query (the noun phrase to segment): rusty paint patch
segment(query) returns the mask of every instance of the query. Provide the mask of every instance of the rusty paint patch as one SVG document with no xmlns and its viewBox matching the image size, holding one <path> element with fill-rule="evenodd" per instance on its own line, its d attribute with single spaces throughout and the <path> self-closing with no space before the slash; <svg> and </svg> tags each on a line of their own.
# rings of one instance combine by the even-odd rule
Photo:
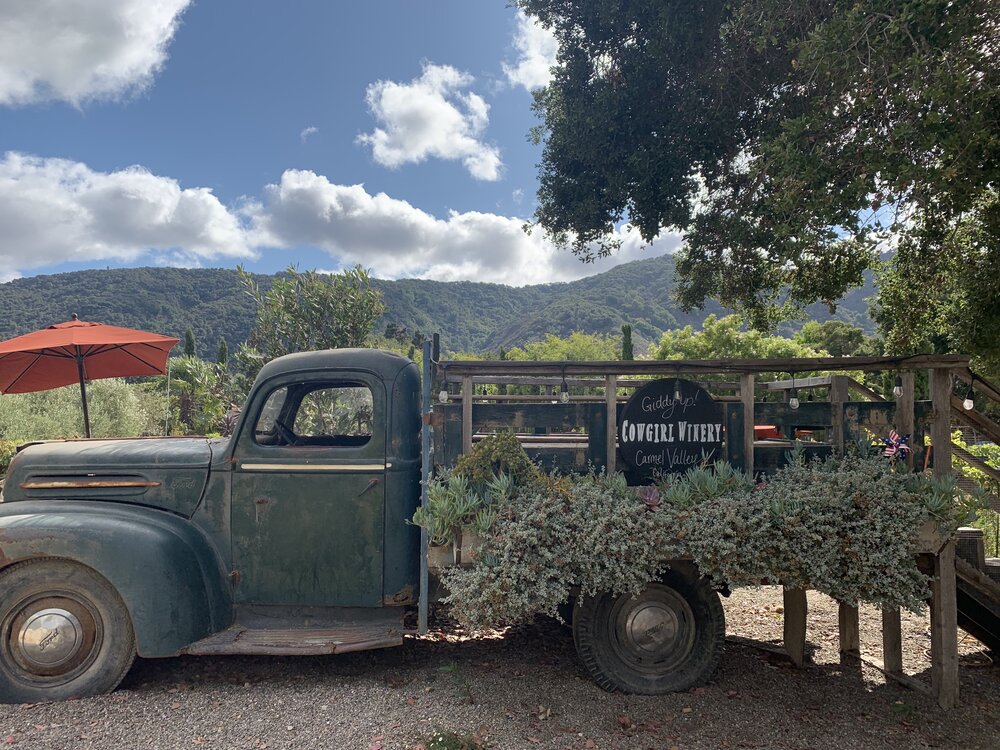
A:
<svg viewBox="0 0 1000 750">
<path fill-rule="evenodd" d="M 229 578 L 232 585 L 239 585 L 241 579 L 241 575 L 239 570 L 232 570 L 229 574 Z"/>
<path fill-rule="evenodd" d="M 399 591 L 393 594 L 386 595 L 383 602 L 387 605 L 402 605 L 415 603 L 414 588 L 412 585 L 408 585 Z"/>
</svg>

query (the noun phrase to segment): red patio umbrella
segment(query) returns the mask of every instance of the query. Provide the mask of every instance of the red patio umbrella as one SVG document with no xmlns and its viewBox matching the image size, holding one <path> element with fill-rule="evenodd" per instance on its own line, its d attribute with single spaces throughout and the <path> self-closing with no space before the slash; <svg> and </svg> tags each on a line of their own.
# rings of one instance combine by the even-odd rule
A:
<svg viewBox="0 0 1000 750">
<path fill-rule="evenodd" d="M 178 343 L 179 339 L 148 332 L 80 320 L 73 313 L 72 320 L 0 342 L 0 393 L 25 393 L 51 389 L 79 382 L 87 438 L 91 433 L 85 381 L 104 378 L 164 374 L 169 350 Z"/>
</svg>

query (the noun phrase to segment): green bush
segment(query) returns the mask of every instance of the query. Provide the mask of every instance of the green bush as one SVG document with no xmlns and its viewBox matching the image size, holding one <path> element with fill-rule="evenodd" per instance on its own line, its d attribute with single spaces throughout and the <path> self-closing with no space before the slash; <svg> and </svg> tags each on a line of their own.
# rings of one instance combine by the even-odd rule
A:
<svg viewBox="0 0 1000 750">
<path fill-rule="evenodd" d="M 21 443 L 36 440 L 80 437 L 84 435 L 83 417 L 79 386 L 68 386 L 52 390 L 25 394 L 5 394 L 0 397 L 0 439 Z M 162 433 L 165 410 L 165 395 L 152 389 L 146 383 L 128 383 L 121 379 L 104 379 L 91 382 L 87 387 L 89 411 L 93 437 L 123 437 Z"/>
<path fill-rule="evenodd" d="M 691 508 L 666 509 L 665 520 L 678 530 L 685 553 L 691 556 L 704 574 L 732 586 L 774 583 L 819 590 L 844 602 L 870 601 L 886 607 L 903 606 L 918 610 L 928 593 L 926 578 L 918 571 L 913 554 L 919 528 L 928 515 L 925 496 L 910 474 L 894 472 L 885 459 L 852 457 L 821 462 L 795 463 L 779 470 L 763 488 L 721 495 Z"/>
<path fill-rule="evenodd" d="M 759 486 L 724 464 L 696 468 L 663 487 L 627 488 L 620 477 L 551 478 L 518 490 L 501 512 L 472 568 L 445 570 L 442 576 L 454 614 L 472 628 L 523 621 L 538 613 L 554 615 L 574 591 L 586 597 L 601 592 L 636 593 L 661 575 L 673 559 L 692 558 L 704 576 L 731 586 L 777 583 L 818 590 L 847 603 L 866 601 L 882 606 L 921 609 L 929 591 L 927 578 L 917 568 L 914 554 L 921 525 L 928 519 L 936 520 L 946 536 L 967 519 L 968 507 L 960 501 L 953 482 L 899 471 L 882 457 L 853 457 L 806 463 L 796 460 Z"/>
<path fill-rule="evenodd" d="M 529 486 L 541 479 L 542 473 L 538 466 L 528 457 L 514 433 L 508 430 L 490 436 L 477 443 L 469 453 L 460 456 L 454 468 L 454 474 L 466 478 L 474 488 L 482 487 L 496 475 L 509 475 L 517 486 Z"/>
<path fill-rule="evenodd" d="M 5 473 L 16 451 L 17 443 L 16 441 L 6 440 L 0 440 L 0 474 Z"/>
</svg>

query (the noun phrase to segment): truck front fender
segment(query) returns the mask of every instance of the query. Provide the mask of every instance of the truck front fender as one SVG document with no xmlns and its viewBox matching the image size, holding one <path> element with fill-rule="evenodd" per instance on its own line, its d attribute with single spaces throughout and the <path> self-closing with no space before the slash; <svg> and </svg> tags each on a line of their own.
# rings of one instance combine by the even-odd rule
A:
<svg viewBox="0 0 1000 750">
<path fill-rule="evenodd" d="M 229 626 L 232 620 L 232 598 L 219 555 L 199 529 L 189 521 L 169 513 L 148 508 L 104 502 L 43 500 L 0 504 L 0 568 L 37 558 L 59 558 L 84 564 L 106 578 L 118 591 L 132 619 L 139 656 L 148 657 L 172 656 L 191 643 Z"/>
</svg>

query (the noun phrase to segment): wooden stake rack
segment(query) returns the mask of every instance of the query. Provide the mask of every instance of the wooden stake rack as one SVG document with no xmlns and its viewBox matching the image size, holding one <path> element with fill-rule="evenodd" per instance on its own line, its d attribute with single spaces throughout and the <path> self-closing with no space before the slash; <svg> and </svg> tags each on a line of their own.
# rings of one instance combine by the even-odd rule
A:
<svg viewBox="0 0 1000 750">
<path fill-rule="evenodd" d="M 885 435 L 889 428 L 912 436 L 909 468 L 922 467 L 927 437 L 934 446 L 933 471 L 938 476 L 952 472 L 951 430 L 953 377 L 969 381 L 968 357 L 957 355 L 916 355 L 904 357 L 842 357 L 754 360 L 706 360 L 581 362 L 491 361 L 444 361 L 435 364 L 435 393 L 446 392 L 448 402 L 435 404 L 434 411 L 442 413 L 435 442 L 435 462 L 449 466 L 459 453 L 471 450 L 477 436 L 505 428 L 536 437 L 540 447 L 573 446 L 592 468 L 618 467 L 617 423 L 627 390 L 659 377 L 687 377 L 709 387 L 726 408 L 726 457 L 732 464 L 751 472 L 761 465 L 760 455 L 771 446 L 755 437 L 756 423 L 774 424 L 790 438 L 799 426 L 822 426 L 831 452 L 842 456 L 847 441 L 868 429 L 871 434 Z M 942 708 L 955 707 L 959 700 L 957 601 L 954 540 L 937 538 L 929 529 L 917 551 L 932 565 L 931 618 L 931 693 Z M 784 589 L 784 647 L 792 662 L 801 666 L 805 655 L 807 601 L 804 589 Z M 888 676 L 918 688 L 921 683 L 903 673 L 900 611 L 887 609 L 882 616 L 883 658 L 880 667 Z M 895 371 L 900 377 L 903 392 L 893 402 L 878 401 L 879 396 L 844 373 L 852 371 Z M 840 652 L 861 656 L 858 609 L 843 602 L 839 605 Z M 790 388 L 823 390 L 824 401 L 804 403 L 795 411 L 783 403 L 757 401 L 757 392 L 787 393 Z M 914 370 L 927 370 L 930 399 L 916 402 L 914 392 Z M 564 403 L 558 398 L 563 383 L 578 391 Z M 489 383 L 518 393 L 484 392 Z M 851 391 L 865 396 L 865 401 L 850 401 Z M 562 438 L 544 435 L 556 431 Z"/>
</svg>

